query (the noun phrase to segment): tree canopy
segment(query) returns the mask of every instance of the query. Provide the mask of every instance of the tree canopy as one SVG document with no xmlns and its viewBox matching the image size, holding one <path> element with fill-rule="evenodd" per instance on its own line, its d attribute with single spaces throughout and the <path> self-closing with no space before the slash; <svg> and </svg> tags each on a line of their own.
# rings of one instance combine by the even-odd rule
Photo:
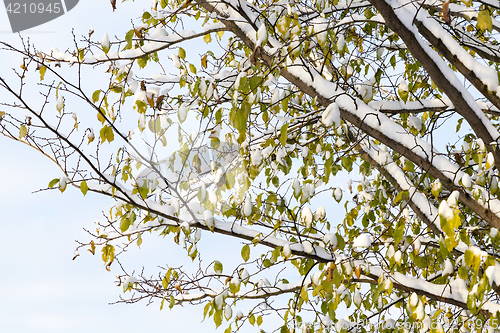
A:
<svg viewBox="0 0 500 333">
<path fill-rule="evenodd" d="M 498 328 L 500 316 L 500 234 L 500 193 L 498 188 L 500 105 L 499 66 L 500 4 L 495 1 L 411 1 L 399 0 L 337 1 L 155 0 L 150 10 L 133 14 L 131 30 L 96 36 L 91 30 L 66 51 L 38 49 L 26 40 L 20 49 L 2 42 L 2 52 L 18 52 L 21 64 L 13 66 L 18 80 L 6 79 L 5 65 L 0 72 L 0 88 L 6 97 L 0 103 L 0 132 L 6 137 L 33 147 L 60 167 L 62 175 L 48 182 L 48 189 L 64 191 L 70 186 L 111 197 L 116 201 L 97 228 L 78 244 L 77 251 L 99 255 L 108 270 L 119 264 L 123 302 L 157 301 L 161 308 L 187 304 L 203 304 L 203 315 L 228 332 L 238 331 L 243 325 L 253 325 L 268 331 L 293 332 L 305 327 L 310 331 L 393 330 L 467 332 Z M 169 265 L 168 257 L 155 275 L 133 274 L 119 260 L 133 243 L 140 246 L 145 233 L 164 237 L 185 249 L 187 262 L 195 262 L 194 269 Z M 205 238 L 223 245 L 227 238 L 239 240 L 239 248 L 229 248 L 220 256 L 205 255 L 198 249 Z M 31 76 L 40 80 L 38 87 L 26 83 Z M 26 97 L 39 91 L 37 104 Z M 251 304 L 250 310 L 240 311 L 243 303 Z M 111 2 L 119 10 L 128 4 Z"/>
</svg>

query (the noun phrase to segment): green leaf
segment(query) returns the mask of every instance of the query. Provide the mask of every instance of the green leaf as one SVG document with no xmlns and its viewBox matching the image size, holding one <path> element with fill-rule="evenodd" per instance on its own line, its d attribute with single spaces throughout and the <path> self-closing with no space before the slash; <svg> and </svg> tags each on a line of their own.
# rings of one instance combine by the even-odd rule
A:
<svg viewBox="0 0 500 333">
<path fill-rule="evenodd" d="M 179 80 L 179 85 L 182 89 L 186 84 L 187 80 L 186 75 L 182 75 Z"/>
<path fill-rule="evenodd" d="M 406 171 L 415 172 L 415 167 L 414 163 L 408 160 L 406 160 L 405 163 L 405 165 L 403 169 Z"/>
<path fill-rule="evenodd" d="M 249 80 L 249 85 L 251 90 L 253 91 L 259 87 L 262 82 L 262 78 L 260 76 L 254 75 Z"/>
<path fill-rule="evenodd" d="M 289 124 L 287 123 L 283 125 L 280 130 L 280 140 L 282 147 L 285 147 L 288 136 L 287 133 L 288 126 Z"/>
<path fill-rule="evenodd" d="M 204 308 L 204 314 L 202 322 L 206 317 L 207 313 L 209 312 L 211 305 L 212 307 L 212 302 L 211 304 L 210 302 L 206 304 Z"/>
<path fill-rule="evenodd" d="M 97 113 L 97 118 L 101 123 L 101 125 L 102 123 L 103 125 L 106 120 L 105 116 L 106 114 L 106 113 L 105 109 L 101 107 L 100 110 L 102 111 Z"/>
<path fill-rule="evenodd" d="M 217 328 L 221 325 L 222 321 L 223 313 L 222 315 L 222 310 L 217 310 L 214 314 L 213 316 L 214 322 L 215 323 Z"/>
<path fill-rule="evenodd" d="M 165 276 L 162 280 L 162 287 L 165 289 L 169 288 L 168 287 L 168 283 L 169 284 Z"/>
<path fill-rule="evenodd" d="M 121 93 L 123 89 L 121 86 L 117 85 L 116 85 L 112 87 L 111 90 L 112 92 L 117 93 Z"/>
<path fill-rule="evenodd" d="M 467 299 L 467 306 L 469 310 L 472 314 L 476 313 L 477 310 L 476 305 L 476 296 L 473 294 L 468 294 Z"/>
<path fill-rule="evenodd" d="M 239 133 L 242 133 L 246 131 L 247 125 L 248 115 L 249 117 L 251 107 L 249 103 L 244 101 L 241 105 L 241 109 L 236 111 L 233 116 L 233 125 L 235 126 Z"/>
<path fill-rule="evenodd" d="M 25 125 L 21 125 L 19 132 L 19 138 L 21 139 L 27 135 L 27 129 Z"/>
<path fill-rule="evenodd" d="M 146 187 L 139 187 L 138 190 L 139 193 L 143 199 L 146 199 L 148 192 L 149 194 L 149 189 Z"/>
<path fill-rule="evenodd" d="M 148 56 L 146 55 L 138 59 L 137 60 L 137 64 L 138 64 L 140 68 L 144 68 L 147 64 L 148 58 Z"/>
<path fill-rule="evenodd" d="M 400 98 L 406 103 L 408 99 L 408 92 L 406 92 L 400 91 L 399 94 Z"/>
<path fill-rule="evenodd" d="M 96 103 L 99 99 L 101 90 L 100 92 L 100 90 L 96 90 L 92 95 L 92 99 L 93 103 Z"/>
<path fill-rule="evenodd" d="M 143 21 L 145 22 L 153 16 L 149 13 L 150 12 L 145 11 L 142 16 Z"/>
<path fill-rule="evenodd" d="M 464 257 L 466 265 L 472 267 L 475 272 L 477 272 L 479 269 L 481 263 L 481 259 L 478 255 L 477 257 L 472 250 L 468 249 L 469 250 L 466 250 Z"/>
<path fill-rule="evenodd" d="M 170 309 L 172 309 L 175 304 L 175 299 L 173 295 L 170 295 L 169 306 Z"/>
<path fill-rule="evenodd" d="M 59 184 L 60 180 L 59 178 L 56 178 L 52 180 L 49 183 L 48 188 L 52 188 L 56 185 Z"/>
<path fill-rule="evenodd" d="M 186 56 L 186 51 L 181 47 L 180 46 L 178 53 L 179 58 L 183 59 L 184 61 Z"/>
<path fill-rule="evenodd" d="M 333 285 L 334 287 L 334 285 L 333 281 L 323 280 L 321 284 L 324 292 L 325 291 L 328 294 L 332 294 L 334 290 Z"/>
<path fill-rule="evenodd" d="M 404 219 L 399 219 L 396 225 L 396 230 L 395 228 L 393 239 L 394 237 L 394 242 L 395 244 L 399 244 L 400 241 L 402 241 L 404 233 L 404 228 L 405 224 Z"/>
<path fill-rule="evenodd" d="M 214 263 L 214 270 L 216 274 L 222 274 L 223 268 L 223 266 L 221 262 L 216 260 Z"/>
<path fill-rule="evenodd" d="M 460 131 L 464 118 L 459 118 L 461 119 L 458 119 L 456 129 L 457 134 Z"/>
<path fill-rule="evenodd" d="M 272 182 L 275 187 L 278 188 L 280 184 L 279 182 L 279 178 L 276 176 L 275 175 L 272 179 Z"/>
<path fill-rule="evenodd" d="M 337 288 L 339 287 L 342 282 L 343 277 L 342 277 L 337 269 L 333 269 L 332 277 L 332 281 Z"/>
<path fill-rule="evenodd" d="M 120 229 L 122 233 L 127 231 L 131 224 L 129 218 L 127 217 L 123 217 L 120 222 Z"/>
<path fill-rule="evenodd" d="M 107 125 L 106 125 L 100 130 L 101 143 L 103 143 L 107 140 L 110 144 L 114 139 L 114 133 L 111 127 Z"/>
<path fill-rule="evenodd" d="M 352 167 L 353 162 L 351 158 L 347 156 L 342 156 L 341 159 L 341 163 L 344 168 L 345 169 L 349 172 L 351 172 L 353 168 Z"/>
<path fill-rule="evenodd" d="M 166 281 L 168 287 L 168 284 L 170 281 L 171 276 L 172 272 L 172 268 L 170 267 L 167 271 L 164 278 Z"/>
<path fill-rule="evenodd" d="M 477 22 L 477 28 L 481 30 L 486 30 L 491 32 L 492 30 L 492 19 L 489 12 L 487 10 L 483 10 L 478 13 Z"/>
<path fill-rule="evenodd" d="M 345 247 L 345 243 L 344 239 L 341 235 L 337 233 L 336 235 L 337 239 L 337 243 L 338 243 L 337 247 L 341 250 L 343 250 Z"/>
<path fill-rule="evenodd" d="M 396 65 L 396 59 L 395 55 L 392 55 L 391 59 L 390 57 L 390 62 L 391 66 L 395 69 Z"/>
<path fill-rule="evenodd" d="M 247 262 L 249 260 L 250 254 L 250 248 L 248 244 L 244 245 L 241 251 L 241 255 L 244 261 Z"/>
<path fill-rule="evenodd" d="M 125 39 L 127 43 L 123 50 L 127 50 L 132 48 L 132 43 L 133 37 L 135 33 L 134 29 L 132 29 L 128 31 L 125 36 Z"/>
<path fill-rule="evenodd" d="M 81 192 L 85 195 L 84 196 L 87 194 L 88 190 L 88 186 L 86 182 L 87 181 L 82 181 L 80 184 L 80 188 Z"/>
</svg>

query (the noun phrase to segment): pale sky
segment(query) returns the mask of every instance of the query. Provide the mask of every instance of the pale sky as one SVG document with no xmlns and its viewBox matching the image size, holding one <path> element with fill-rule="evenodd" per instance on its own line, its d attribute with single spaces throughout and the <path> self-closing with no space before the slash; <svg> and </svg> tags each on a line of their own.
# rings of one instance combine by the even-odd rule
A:
<svg viewBox="0 0 500 333">
<path fill-rule="evenodd" d="M 33 194 L 38 189 L 45 188 L 50 180 L 60 176 L 60 172 L 49 160 L 25 145 L 0 137 L 0 209 L 2 213 L 0 239 L 0 326 L 2 332 L 16 333 L 33 332 L 41 333 L 78 332 L 187 332 L 215 331 L 214 321 L 201 324 L 203 307 L 176 307 L 172 312 L 168 308 L 160 312 L 158 302 L 148 307 L 144 302 L 132 305 L 107 305 L 119 298 L 121 288 L 115 286 L 116 267 L 111 273 L 105 270 L 99 254 L 93 257 L 88 251 L 72 262 L 73 252 L 76 246 L 75 240 L 89 240 L 82 228 L 93 228 L 95 220 L 102 218 L 102 210 L 107 211 L 113 202 L 101 196 L 89 194 L 84 198 L 78 190 L 70 189 L 63 194 L 58 191 L 49 191 Z M 82 0 L 74 9 L 58 19 L 23 32 L 23 37 L 29 37 L 39 49 L 47 50 L 56 45 L 61 51 L 71 46 L 71 28 L 75 28 L 76 36 L 85 35 L 92 26 L 99 41 L 105 33 L 122 36 L 130 27 L 130 19 L 141 14 L 141 8 L 149 8 L 151 1 L 138 1 L 134 4 L 118 2 L 118 10 L 113 14 L 108 0 Z M 147 236 L 140 251 L 135 249 L 125 257 L 130 267 L 140 269 L 142 265 L 153 264 L 144 258 L 165 256 L 165 260 L 155 261 L 153 265 L 167 262 L 169 257 L 178 254 L 183 261 L 187 256 L 172 244 L 171 240 Z M 0 8 L 0 40 L 15 44 L 19 42 L 17 34 L 11 33 L 6 12 L 2 4 Z M 19 57 L 8 56 L 3 52 L 0 57 L 2 61 L 1 76 L 14 67 L 18 69 L 22 62 Z M 0 100 L 5 98 L 5 91 L 0 91 Z"/>
</svg>

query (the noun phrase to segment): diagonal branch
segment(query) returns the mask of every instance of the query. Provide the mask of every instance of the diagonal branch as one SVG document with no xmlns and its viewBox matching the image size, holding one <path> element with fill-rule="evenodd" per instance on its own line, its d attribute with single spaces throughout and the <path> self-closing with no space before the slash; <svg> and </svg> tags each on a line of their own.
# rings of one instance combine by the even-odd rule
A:
<svg viewBox="0 0 500 333">
<path fill-rule="evenodd" d="M 411 6 L 402 7 L 396 0 L 370 0 L 384 18 L 388 27 L 397 33 L 403 40 L 412 54 L 420 63 L 430 75 L 437 86 L 444 91 L 456 108 L 457 112 L 465 118 L 478 137 L 482 138 L 484 142 L 490 143 L 498 139 L 499 135 L 498 132 L 475 104 L 472 97 L 459 81 L 455 74 L 441 59 L 422 39 L 418 37 L 416 29 L 413 23 L 413 18 L 418 14 L 409 11 L 405 7 L 414 8 Z M 495 164 L 500 170 L 500 151 L 496 151 L 488 144 L 488 150 L 494 154 L 496 162 Z M 496 84 L 498 87 L 498 80 Z"/>
</svg>

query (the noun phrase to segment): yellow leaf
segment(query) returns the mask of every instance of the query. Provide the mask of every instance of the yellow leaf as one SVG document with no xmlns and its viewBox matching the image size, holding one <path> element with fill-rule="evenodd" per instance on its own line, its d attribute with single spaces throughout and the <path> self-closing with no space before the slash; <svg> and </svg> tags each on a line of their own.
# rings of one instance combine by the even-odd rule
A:
<svg viewBox="0 0 500 333">
<path fill-rule="evenodd" d="M 86 182 L 87 181 L 82 181 L 80 185 L 81 192 L 85 195 L 83 196 L 85 196 L 88 190 L 88 186 Z"/>
<path fill-rule="evenodd" d="M 100 90 L 96 90 L 92 95 L 92 100 L 95 104 L 99 99 L 100 93 Z"/>
<path fill-rule="evenodd" d="M 0 118 L 4 116 L 6 113 L 7 112 L 0 111 Z"/>
<path fill-rule="evenodd" d="M 186 54 L 185 50 L 181 47 L 180 47 L 178 51 L 178 54 L 179 58 L 183 59 L 184 60 L 185 60 Z"/>
<path fill-rule="evenodd" d="M 114 139 L 114 133 L 111 127 L 108 127 L 108 129 L 106 133 L 106 137 L 108 141 L 109 142 L 111 143 Z"/>
<path fill-rule="evenodd" d="M 103 114 L 105 115 L 105 113 L 103 109 L 101 107 L 101 110 L 103 113 L 104 114 L 98 113 L 97 116 L 97 118 L 103 125 L 105 121 L 106 120 L 104 116 L 103 115 Z"/>
<path fill-rule="evenodd" d="M 362 270 L 361 266 L 357 266 L 355 269 L 355 273 L 358 279 L 359 279 L 361 274 Z"/>
<path fill-rule="evenodd" d="M 301 290 L 301 291 L 300 295 L 302 299 L 306 302 L 308 302 L 308 298 L 307 287 L 303 287 Z"/>
<path fill-rule="evenodd" d="M 22 139 L 25 135 L 26 137 L 27 132 L 27 129 L 25 125 L 21 125 L 19 133 L 19 138 Z"/>
<path fill-rule="evenodd" d="M 204 39 L 204 40 L 207 44 L 211 42 L 212 40 L 212 39 L 210 35 L 211 34 L 206 34 L 203 39 Z"/>
<path fill-rule="evenodd" d="M 95 255 L 95 251 L 96 247 L 94 241 L 91 241 L 90 244 L 90 249 L 87 250 L 92 253 L 94 255 Z"/>
<path fill-rule="evenodd" d="M 39 71 L 40 71 L 40 81 L 43 81 L 44 79 L 45 74 L 46 72 L 46 68 L 47 70 L 46 66 L 42 66 Z"/>
<path fill-rule="evenodd" d="M 487 10 L 483 10 L 478 13 L 477 22 L 477 28 L 481 30 L 486 30 L 491 31 L 492 29 L 492 19 L 488 11 Z"/>
</svg>

